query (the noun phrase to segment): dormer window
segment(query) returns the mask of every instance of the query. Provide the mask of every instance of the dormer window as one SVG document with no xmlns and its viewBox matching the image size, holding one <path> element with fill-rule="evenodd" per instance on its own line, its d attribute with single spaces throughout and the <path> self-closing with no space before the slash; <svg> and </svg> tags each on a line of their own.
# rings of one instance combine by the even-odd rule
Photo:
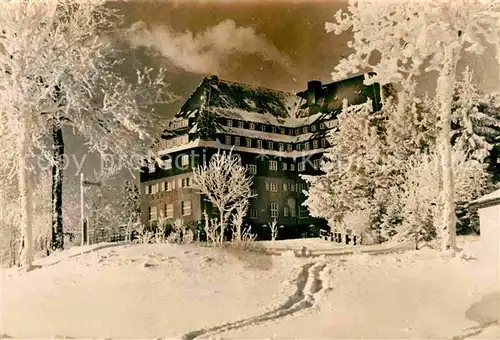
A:
<svg viewBox="0 0 500 340">
<path fill-rule="evenodd" d="M 320 124 L 320 129 L 322 130 L 326 128 L 326 126 L 324 122 L 323 122 L 321 123 Z"/>
<path fill-rule="evenodd" d="M 281 134 L 285 134 L 286 132 L 285 128 L 280 128 L 280 132 Z"/>
<path fill-rule="evenodd" d="M 318 147 L 318 140 L 313 140 L 312 145 L 313 145 L 313 149 L 317 149 Z"/>
<path fill-rule="evenodd" d="M 257 148 L 262 149 L 263 148 L 262 144 L 262 140 L 257 140 Z"/>
<path fill-rule="evenodd" d="M 303 133 L 308 133 L 308 128 L 309 127 L 305 126 L 303 128 Z"/>
<path fill-rule="evenodd" d="M 310 150 L 310 143 L 309 142 L 305 142 L 304 145 L 304 150 L 306 151 Z"/>
<path fill-rule="evenodd" d="M 273 150 L 274 148 L 273 142 L 272 141 L 268 141 L 268 148 L 269 150 Z"/>
<path fill-rule="evenodd" d="M 316 125 L 312 125 L 311 128 L 311 132 L 315 132 L 316 130 Z"/>
<path fill-rule="evenodd" d="M 228 119 L 227 122 L 227 126 L 232 127 L 233 125 L 233 121 L 230 119 Z"/>
<path fill-rule="evenodd" d="M 244 128 L 244 122 L 243 121 L 239 121 L 238 123 L 238 127 L 242 129 Z"/>
<path fill-rule="evenodd" d="M 288 144 L 287 147 L 287 151 L 289 152 L 293 151 L 293 147 L 292 144 Z"/>
<path fill-rule="evenodd" d="M 300 130 L 298 127 L 295 131 L 295 134 L 298 135 L 300 134 Z"/>
<path fill-rule="evenodd" d="M 266 126 L 263 124 L 261 124 L 261 131 L 265 132 L 266 130 Z"/>
<path fill-rule="evenodd" d="M 254 130 L 255 130 L 255 123 L 251 122 L 250 121 L 249 128 L 249 129 Z"/>
<path fill-rule="evenodd" d="M 277 132 L 277 128 L 274 126 L 272 126 L 272 133 L 276 133 Z"/>
<path fill-rule="evenodd" d="M 225 137 L 225 144 L 230 145 L 231 143 L 231 136 L 227 135 Z"/>
</svg>

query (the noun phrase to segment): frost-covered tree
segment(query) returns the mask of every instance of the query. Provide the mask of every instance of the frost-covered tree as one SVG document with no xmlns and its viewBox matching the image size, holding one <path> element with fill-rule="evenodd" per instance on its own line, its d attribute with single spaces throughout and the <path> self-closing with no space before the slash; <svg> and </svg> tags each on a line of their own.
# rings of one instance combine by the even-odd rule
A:
<svg viewBox="0 0 500 340">
<path fill-rule="evenodd" d="M 153 115 L 143 115 L 151 103 L 172 100 L 163 81 L 163 72 L 154 77 L 151 70 L 137 73 L 137 80 L 131 82 L 118 74 L 116 68 L 121 59 L 116 55 L 110 39 L 100 39 L 102 35 L 113 31 L 119 25 L 120 17 L 104 6 L 105 1 L 99 0 L 83 1 L 60 0 L 39 2 L 29 1 L 1 2 L 0 7 L 0 71 L 3 75 L 0 79 L 0 109 L 2 121 L 2 145 L 7 145 L 2 149 L 3 165 L 18 177 L 23 211 L 23 237 L 25 244 L 24 262 L 27 268 L 31 262 L 32 193 L 29 178 L 34 153 L 42 153 L 58 167 L 54 173 L 55 182 L 53 187 L 56 197 L 62 194 L 61 156 L 63 139 L 60 133 L 65 125 L 86 138 L 88 150 L 99 154 L 106 165 L 112 162 L 126 166 L 132 163 L 130 155 L 134 153 L 144 154 L 153 139 L 148 132 Z M 60 198 L 56 200 L 54 210 L 55 248 L 63 248 L 63 233 L 59 206 L 63 202 Z M 56 138 L 54 145 L 49 145 L 47 136 Z"/>
<path fill-rule="evenodd" d="M 440 161 L 439 156 L 435 151 L 429 154 L 425 153 L 417 154 L 410 158 L 404 168 L 404 182 L 398 189 L 398 196 L 401 206 L 402 225 L 398 228 L 397 239 L 415 241 L 417 249 L 419 243 L 428 241 L 436 236 L 436 222 L 440 216 L 440 195 L 439 188 L 436 184 L 436 174 L 440 169 Z M 469 201 L 477 197 L 488 183 L 488 176 L 485 165 L 467 156 L 467 150 L 458 145 L 453 148 L 452 166 L 455 178 L 455 202 Z"/>
<path fill-rule="evenodd" d="M 235 211 L 232 215 L 232 222 L 233 228 L 232 232 L 233 236 L 232 238 L 238 242 L 242 241 L 242 229 L 243 223 L 248 211 L 249 204 L 249 200 L 248 199 L 244 199 L 239 202 L 240 203 L 236 206 Z"/>
<path fill-rule="evenodd" d="M 377 228 L 379 223 L 378 218 L 384 200 L 375 200 L 374 198 L 381 195 L 391 184 L 390 174 L 391 170 L 386 161 L 387 159 L 385 143 L 382 137 L 384 130 L 384 118 L 381 111 L 374 113 L 372 104 L 370 100 L 363 104 L 347 106 L 347 101 L 338 117 L 338 125 L 330 131 L 328 138 L 331 146 L 325 156 L 325 160 L 322 165 L 323 175 L 315 176 L 305 175 L 301 176 L 308 184 L 307 200 L 303 203 L 309 208 L 311 216 L 325 219 L 338 229 L 343 229 L 342 221 L 346 213 L 357 210 L 368 210 L 372 212 L 371 220 L 373 228 Z"/>
<path fill-rule="evenodd" d="M 353 72 L 368 69 L 375 72 L 376 76 L 368 80 L 367 84 L 377 82 L 381 85 L 400 82 L 408 75 L 418 75 L 422 70 L 426 72 L 436 72 L 438 76 L 436 94 L 439 106 L 442 189 L 441 193 L 443 213 L 440 225 L 441 250 L 456 249 L 456 233 L 454 195 L 454 184 L 452 164 L 452 149 L 450 140 L 452 103 L 457 64 L 464 51 L 483 54 L 486 42 L 500 47 L 500 3 L 495 1 L 478 1 L 459 0 L 451 2 L 446 0 L 431 1 L 385 2 L 374 0 L 350 0 L 346 13 L 339 9 L 335 16 L 336 23 L 326 23 L 326 31 L 338 34 L 351 30 L 354 38 L 347 45 L 355 51 L 346 58 L 340 61 L 333 74 L 334 78 L 344 77 Z"/>
<path fill-rule="evenodd" d="M 204 164 L 193 169 L 193 187 L 199 190 L 206 198 L 219 212 L 220 235 L 220 244 L 222 244 L 224 239 L 224 232 L 229 220 L 230 216 L 241 203 L 241 201 L 250 199 L 252 195 L 251 191 L 252 177 L 248 175 L 245 168 L 241 165 L 239 157 L 234 156 L 231 152 L 219 151 L 213 155 L 208 164 Z"/>
</svg>

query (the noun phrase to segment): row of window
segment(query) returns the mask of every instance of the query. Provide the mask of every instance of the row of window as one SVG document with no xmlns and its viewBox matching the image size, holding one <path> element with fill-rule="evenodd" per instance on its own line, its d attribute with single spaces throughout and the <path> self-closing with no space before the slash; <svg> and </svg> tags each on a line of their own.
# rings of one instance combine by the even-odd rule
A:
<svg viewBox="0 0 500 340">
<path fill-rule="evenodd" d="M 171 180 L 144 186 L 144 193 L 147 194 L 156 194 L 160 192 L 175 190 L 176 186 L 176 180 L 174 179 Z M 187 177 L 183 178 L 177 179 L 177 188 L 187 188 L 191 187 L 191 181 L 190 177 Z"/>
<path fill-rule="evenodd" d="M 157 206 L 153 206 L 149 207 L 149 221 L 157 221 L 159 217 L 170 219 L 174 218 L 174 204 L 170 203 L 164 205 L 159 212 Z M 181 201 L 181 212 L 182 216 L 190 216 L 192 212 L 192 208 L 190 199 L 185 201 Z M 296 208 L 293 206 L 283 206 L 283 217 L 296 217 Z M 274 202 L 270 204 L 270 218 L 279 218 L 279 204 Z M 306 207 L 301 206 L 299 210 L 299 218 L 304 218 L 308 217 L 308 213 Z M 258 213 L 257 209 L 249 209 L 249 216 L 252 220 L 258 218 Z"/>
<path fill-rule="evenodd" d="M 166 158 L 168 159 L 163 160 L 161 166 L 161 168 L 165 170 L 169 170 L 173 167 L 171 158 Z M 185 167 L 189 166 L 190 155 L 182 155 L 181 158 L 181 167 Z M 156 168 L 155 163 L 153 162 L 149 162 L 148 165 L 148 169 L 149 173 L 151 173 L 155 172 Z"/>
<path fill-rule="evenodd" d="M 295 171 L 295 164 L 293 163 L 282 163 L 282 170 L 285 171 L 289 170 L 290 171 Z M 247 164 L 246 167 L 249 173 L 249 174 L 256 175 L 257 173 L 257 165 L 253 164 Z M 269 160 L 269 170 L 272 171 L 278 171 L 278 161 L 273 160 Z M 306 163 L 307 162 L 303 161 L 297 163 L 297 169 L 300 173 L 306 170 Z M 321 159 L 318 158 L 313 160 L 313 168 L 316 169 L 320 169 Z"/>
<path fill-rule="evenodd" d="M 167 219 L 172 219 L 174 216 L 174 204 L 165 204 L 162 208 L 158 215 L 158 206 L 153 206 L 149 207 L 149 221 L 156 221 L 159 217 L 163 217 Z M 181 201 L 181 212 L 182 216 L 191 216 L 191 203 L 190 199 L 185 201 Z"/>
<path fill-rule="evenodd" d="M 287 163 L 283 162 L 282 165 L 282 171 L 295 171 L 295 163 Z M 164 159 L 161 168 L 167 170 L 172 169 L 172 159 Z M 269 171 L 278 171 L 278 161 L 274 160 L 269 160 Z M 250 174 L 257 175 L 257 166 L 254 164 L 248 164 L 246 166 Z M 181 166 L 185 167 L 189 165 L 189 155 L 182 155 L 181 160 Z M 297 162 L 297 169 L 300 173 L 306 170 L 306 162 Z M 319 169 L 321 161 L 319 158 L 313 160 L 313 169 Z M 149 174 L 155 172 L 156 168 L 154 163 L 150 162 L 148 165 Z"/>
<path fill-rule="evenodd" d="M 285 183 L 282 183 L 281 187 L 283 191 L 291 191 L 302 192 L 302 191 L 307 189 L 307 187 L 305 183 L 289 183 L 283 182 Z M 266 184 L 266 190 L 269 191 L 274 192 L 278 192 L 279 182 L 267 181 Z"/>
<path fill-rule="evenodd" d="M 327 142 L 324 138 L 319 140 L 317 139 L 312 141 L 312 143 L 309 141 L 302 143 L 291 144 L 289 143 L 286 144 L 286 151 L 290 152 L 294 150 L 294 144 L 296 151 L 306 151 L 319 148 L 319 144 L 323 148 L 327 147 Z M 246 137 L 244 146 L 250 148 L 255 146 L 255 147 L 260 149 L 264 149 L 264 140 L 257 139 L 254 144 L 251 137 Z M 242 146 L 241 137 L 235 136 L 225 135 L 224 144 L 229 145 Z M 279 141 L 277 151 L 285 151 L 285 143 Z M 267 141 L 267 150 L 274 150 L 274 141 Z"/>
<path fill-rule="evenodd" d="M 293 206 L 284 206 L 283 209 L 283 216 L 286 217 L 295 217 L 297 216 L 296 212 L 296 208 Z M 277 203 L 270 203 L 270 217 L 272 218 L 276 218 L 280 217 L 279 214 L 280 209 L 279 208 L 279 204 Z M 301 206 L 299 210 L 299 218 L 307 218 L 308 216 L 308 212 L 306 207 Z M 256 209 L 250 209 L 249 212 L 249 217 L 252 219 L 257 219 L 258 217 L 258 210 Z"/>
<path fill-rule="evenodd" d="M 304 126 L 300 128 L 289 128 L 272 126 L 269 132 L 276 133 L 284 134 L 293 135 L 298 135 L 302 133 L 316 132 L 318 127 L 314 124 L 310 126 Z M 237 126 L 238 128 L 245 129 L 245 121 L 237 121 L 235 122 L 231 119 L 227 119 L 226 125 L 230 127 Z M 327 128 L 331 128 L 333 121 L 326 122 L 321 122 L 319 125 L 319 130 L 323 130 Z M 252 130 L 256 130 L 256 123 L 252 122 L 248 122 L 248 128 Z M 267 124 L 260 124 L 260 130 L 264 132 L 268 132 Z"/>
</svg>

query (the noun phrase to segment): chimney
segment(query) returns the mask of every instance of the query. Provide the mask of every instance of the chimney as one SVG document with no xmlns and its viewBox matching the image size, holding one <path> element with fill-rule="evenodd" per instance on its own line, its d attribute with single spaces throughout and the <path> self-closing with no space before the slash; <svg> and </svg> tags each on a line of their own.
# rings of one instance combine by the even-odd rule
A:
<svg viewBox="0 0 500 340">
<path fill-rule="evenodd" d="M 308 106 L 311 106 L 317 103 L 318 98 L 320 97 L 322 88 L 322 83 L 317 80 L 313 80 L 308 82 L 307 87 L 307 98 Z"/>
</svg>

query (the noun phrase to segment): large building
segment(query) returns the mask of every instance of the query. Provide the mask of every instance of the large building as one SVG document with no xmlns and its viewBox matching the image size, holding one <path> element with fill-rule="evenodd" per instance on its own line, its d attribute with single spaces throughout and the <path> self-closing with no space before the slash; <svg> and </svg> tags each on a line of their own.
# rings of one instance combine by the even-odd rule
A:
<svg viewBox="0 0 500 340">
<path fill-rule="evenodd" d="M 328 144 L 326 133 L 335 126 L 336 116 L 342 109 L 343 99 L 347 98 L 350 104 L 359 104 L 371 98 L 375 107 L 379 106 L 379 88 L 377 84 L 370 86 L 363 85 L 364 75 L 324 85 L 317 81 L 309 82 L 306 90 L 296 94 L 221 80 L 214 76 L 205 78 L 175 116 L 168 123 L 160 141 L 153 148 L 154 153 L 162 159 L 161 165 L 152 162 L 140 173 L 142 222 L 155 221 L 160 215 L 173 220 L 181 218 L 186 223 L 195 223 L 203 220 L 203 210 L 216 216 L 216 212 L 204 198 L 192 187 L 192 169 L 206 161 L 219 150 L 229 150 L 234 147 L 233 153 L 240 155 L 242 163 L 253 177 L 253 191 L 257 196 L 251 199 L 249 212 L 245 221 L 260 238 L 268 238 L 269 228 L 263 227 L 276 219 L 279 226 L 285 226 L 279 231 L 280 238 L 303 236 L 314 234 L 325 225 L 325 221 L 310 217 L 307 208 L 301 205 L 305 199 L 303 192 L 306 188 L 305 182 L 300 178 L 299 174 L 320 174 L 319 165 Z"/>
</svg>

